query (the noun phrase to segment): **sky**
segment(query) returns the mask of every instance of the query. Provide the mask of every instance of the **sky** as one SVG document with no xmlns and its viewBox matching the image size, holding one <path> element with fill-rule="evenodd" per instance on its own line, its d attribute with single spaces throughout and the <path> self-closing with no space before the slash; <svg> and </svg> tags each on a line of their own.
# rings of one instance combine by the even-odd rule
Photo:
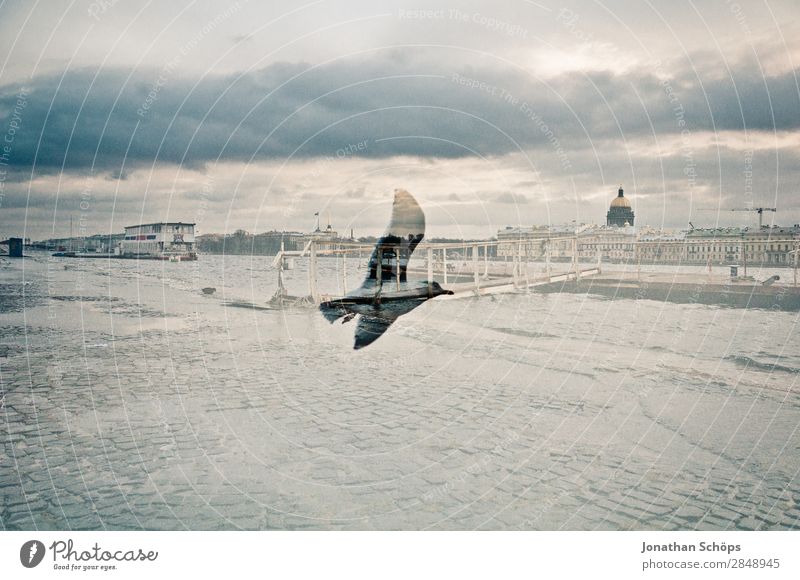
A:
<svg viewBox="0 0 800 580">
<path fill-rule="evenodd" d="M 198 233 L 313 229 L 315 212 L 341 232 L 361 236 L 380 234 L 388 220 L 394 189 L 407 189 L 426 210 L 428 237 L 490 237 L 506 226 L 602 222 L 620 184 L 633 204 L 637 225 L 669 229 L 757 224 L 755 212 L 731 212 L 735 207 L 778 207 L 764 219 L 785 226 L 800 222 L 800 20 L 795 1 L 553 1 L 463 2 L 315 1 L 307 2 L 204 1 L 163 3 L 113 0 L 32 2 L 17 0 L 0 3 L 0 238 L 16 235 L 39 239 L 69 235 L 71 217 L 75 234 L 119 232 L 127 225 L 157 221 L 196 222 Z"/>
</svg>

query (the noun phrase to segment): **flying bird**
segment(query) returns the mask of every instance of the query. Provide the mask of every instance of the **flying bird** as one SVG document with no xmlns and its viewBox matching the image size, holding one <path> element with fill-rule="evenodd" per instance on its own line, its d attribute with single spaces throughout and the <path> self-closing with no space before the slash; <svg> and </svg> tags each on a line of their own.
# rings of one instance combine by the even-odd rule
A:
<svg viewBox="0 0 800 580">
<path fill-rule="evenodd" d="M 343 297 L 324 302 L 320 306 L 320 311 L 331 324 L 341 318 L 345 324 L 359 315 L 355 336 L 354 349 L 360 349 L 372 343 L 385 333 L 395 320 L 430 299 L 440 295 L 452 295 L 453 291 L 445 290 L 435 281 L 407 282 L 407 267 L 413 251 L 422 240 L 425 232 L 425 215 L 413 196 L 405 190 L 395 190 L 391 220 L 385 233 L 377 242 L 369 261 L 367 276 L 361 287 Z"/>
</svg>

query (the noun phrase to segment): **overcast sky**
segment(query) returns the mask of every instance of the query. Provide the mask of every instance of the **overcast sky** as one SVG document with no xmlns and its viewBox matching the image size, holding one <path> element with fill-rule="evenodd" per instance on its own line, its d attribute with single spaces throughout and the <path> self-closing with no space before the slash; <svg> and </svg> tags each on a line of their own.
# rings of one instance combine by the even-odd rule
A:
<svg viewBox="0 0 800 580">
<path fill-rule="evenodd" d="M 624 1 L 394 2 L 380 1 L 251 2 L 19 1 L 0 3 L 0 238 L 24 234 L 35 239 L 68 234 L 70 215 L 90 233 L 118 231 L 125 225 L 162 220 L 197 221 L 200 233 L 312 229 L 317 211 L 337 229 L 362 235 L 379 234 L 386 223 L 394 188 L 406 188 L 418 198 L 428 216 L 428 236 L 490 236 L 506 225 L 604 221 L 608 205 L 621 183 L 634 206 L 638 224 L 672 228 L 755 223 L 755 215 L 726 211 L 750 205 L 778 207 L 765 217 L 783 225 L 800 222 L 800 26 L 796 1 L 709 0 L 664 2 Z"/>
</svg>

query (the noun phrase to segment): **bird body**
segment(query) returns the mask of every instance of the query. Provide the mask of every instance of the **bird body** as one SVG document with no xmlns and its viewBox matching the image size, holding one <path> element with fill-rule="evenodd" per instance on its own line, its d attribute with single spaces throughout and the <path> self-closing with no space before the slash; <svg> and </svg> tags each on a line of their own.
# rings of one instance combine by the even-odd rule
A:
<svg viewBox="0 0 800 580">
<path fill-rule="evenodd" d="M 359 349 L 370 344 L 379 338 L 398 317 L 409 312 L 429 299 L 454 292 L 443 289 L 436 281 L 420 281 L 408 282 L 407 277 L 407 267 L 412 253 L 424 236 L 425 226 L 424 213 L 411 194 L 403 190 L 396 190 L 391 220 L 387 231 L 378 241 L 370 259 L 367 277 L 361 287 L 342 297 L 324 302 L 320 306 L 320 310 L 325 318 L 332 323 L 340 319 L 347 323 L 359 314 L 359 319 L 355 334 L 354 348 Z"/>
</svg>

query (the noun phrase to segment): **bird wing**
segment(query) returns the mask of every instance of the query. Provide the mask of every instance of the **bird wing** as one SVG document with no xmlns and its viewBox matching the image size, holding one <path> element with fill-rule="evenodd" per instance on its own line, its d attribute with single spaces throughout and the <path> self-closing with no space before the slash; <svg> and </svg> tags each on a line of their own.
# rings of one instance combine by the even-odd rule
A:
<svg viewBox="0 0 800 580">
<path fill-rule="evenodd" d="M 425 215 L 415 198 L 408 192 L 404 190 L 395 190 L 391 219 L 387 230 L 377 242 L 370 259 L 368 273 L 363 285 L 370 288 L 376 284 L 379 270 L 377 264 L 381 264 L 380 271 L 381 281 L 394 281 L 399 277 L 399 282 L 405 282 L 408 263 L 415 248 L 424 237 L 425 229 Z"/>
<path fill-rule="evenodd" d="M 358 350 L 374 342 L 388 330 L 394 320 L 381 317 L 376 317 L 362 314 L 359 318 L 357 327 L 355 331 L 355 338 L 354 349 Z"/>
<path fill-rule="evenodd" d="M 368 274 L 360 289 L 342 298 L 324 302 L 320 306 L 320 310 L 329 323 L 344 317 L 350 321 L 356 313 L 360 314 L 355 334 L 355 349 L 363 348 L 381 337 L 396 319 L 422 303 L 427 297 L 406 289 L 404 293 L 399 291 L 390 296 L 382 297 L 377 280 L 406 282 L 407 267 L 413 251 L 424 237 L 425 229 L 425 218 L 424 213 L 414 197 L 405 190 L 395 190 L 391 219 L 386 231 L 376 244 L 369 261 Z M 369 312 L 364 309 L 365 305 L 370 307 Z"/>
<path fill-rule="evenodd" d="M 340 300 L 335 300 L 331 301 L 326 301 L 321 303 L 319 307 L 320 311 L 328 322 L 333 323 L 340 318 L 347 315 L 350 311 L 346 307 Z"/>
</svg>

